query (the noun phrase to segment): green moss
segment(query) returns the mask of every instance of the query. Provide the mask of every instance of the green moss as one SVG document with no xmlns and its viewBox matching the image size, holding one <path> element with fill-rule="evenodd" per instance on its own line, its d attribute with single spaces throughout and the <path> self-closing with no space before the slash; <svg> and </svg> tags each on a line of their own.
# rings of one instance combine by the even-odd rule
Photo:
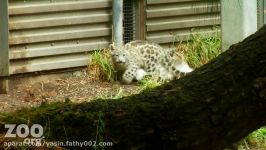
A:
<svg viewBox="0 0 266 150">
<path fill-rule="evenodd" d="M 266 127 L 263 127 L 255 131 L 250 134 L 238 144 L 238 149 L 240 150 L 257 149 L 266 149 Z"/>
<path fill-rule="evenodd" d="M 83 140 L 81 141 L 87 140 L 91 140 L 85 137 L 90 137 L 90 138 L 94 137 L 97 133 L 92 133 L 92 131 L 96 131 L 96 127 L 94 121 L 98 119 L 98 112 L 94 112 L 92 107 L 92 112 L 85 110 L 79 109 L 80 106 L 78 104 L 66 103 L 53 103 L 51 104 L 44 104 L 39 107 L 35 108 L 25 109 L 12 113 L 6 114 L 1 114 L 0 120 L 1 131 L 3 134 L 4 124 L 8 124 L 12 123 L 17 124 L 26 124 L 30 125 L 35 124 L 41 124 L 44 128 L 44 135 L 47 140 L 53 140 L 64 141 L 68 139 Z M 94 109 L 100 106 L 94 105 Z M 104 101 L 101 106 L 105 105 Z"/>
</svg>

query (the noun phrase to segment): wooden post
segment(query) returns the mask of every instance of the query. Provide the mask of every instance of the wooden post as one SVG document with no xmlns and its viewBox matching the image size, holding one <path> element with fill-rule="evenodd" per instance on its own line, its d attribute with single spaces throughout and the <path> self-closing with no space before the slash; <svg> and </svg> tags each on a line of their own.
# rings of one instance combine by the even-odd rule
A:
<svg viewBox="0 0 266 150">
<path fill-rule="evenodd" d="M 146 11 L 145 13 L 146 0 L 137 0 L 136 15 L 136 40 L 145 40 L 146 23 Z"/>
<path fill-rule="evenodd" d="M 9 75 L 9 52 L 8 35 L 9 31 L 8 26 L 8 17 L 9 19 L 8 12 L 8 0 L 2 0 L 0 4 L 0 93 L 7 93 L 8 91 L 8 82 L 7 78 Z"/>
<path fill-rule="evenodd" d="M 113 12 L 112 16 L 113 14 L 113 41 L 115 45 L 122 45 L 123 43 L 123 0 L 115 0 L 111 1 L 113 2 L 113 6 L 112 8 Z"/>
</svg>

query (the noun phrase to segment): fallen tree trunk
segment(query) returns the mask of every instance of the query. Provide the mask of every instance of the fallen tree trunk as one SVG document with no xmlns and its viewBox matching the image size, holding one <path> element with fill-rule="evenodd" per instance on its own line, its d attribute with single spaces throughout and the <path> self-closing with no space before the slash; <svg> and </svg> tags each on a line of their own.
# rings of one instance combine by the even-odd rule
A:
<svg viewBox="0 0 266 150">
<path fill-rule="evenodd" d="M 115 145 L 110 149 L 163 149 L 194 150 L 221 150 L 233 143 L 238 141 L 252 131 L 266 124 L 266 25 L 260 31 L 241 42 L 230 47 L 230 49 L 222 54 L 217 58 L 183 78 L 176 80 L 154 89 L 135 95 L 117 100 L 97 100 L 89 103 L 77 104 L 66 103 L 60 104 L 45 104 L 39 107 L 28 110 L 23 110 L 14 114 L 8 114 L 0 120 L 2 126 L 6 123 L 30 123 L 39 123 L 46 127 L 45 134 L 46 139 L 59 141 L 70 140 L 75 140 L 80 141 L 96 139 L 96 136 L 101 137 L 106 141 L 112 141 Z M 20 120 L 10 117 L 15 115 L 26 120 Z"/>
</svg>

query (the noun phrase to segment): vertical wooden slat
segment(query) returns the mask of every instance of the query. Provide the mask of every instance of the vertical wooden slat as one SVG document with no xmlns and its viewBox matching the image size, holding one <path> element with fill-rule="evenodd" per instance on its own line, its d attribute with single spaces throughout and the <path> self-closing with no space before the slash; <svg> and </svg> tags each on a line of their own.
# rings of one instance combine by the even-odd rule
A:
<svg viewBox="0 0 266 150">
<path fill-rule="evenodd" d="M 145 40 L 146 22 L 146 13 L 145 9 L 146 5 L 146 0 L 139 0 L 135 3 L 137 3 L 136 14 L 136 39 L 139 40 Z"/>
<path fill-rule="evenodd" d="M 8 0 L 4 0 L 0 2 L 0 93 L 6 93 L 8 90 L 8 82 L 6 77 L 9 76 L 9 54 L 8 35 Z"/>
</svg>

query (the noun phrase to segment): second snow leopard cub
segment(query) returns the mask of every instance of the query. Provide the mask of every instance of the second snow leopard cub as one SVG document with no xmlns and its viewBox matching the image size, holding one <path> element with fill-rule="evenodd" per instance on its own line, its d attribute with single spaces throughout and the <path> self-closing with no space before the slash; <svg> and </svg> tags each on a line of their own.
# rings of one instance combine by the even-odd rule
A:
<svg viewBox="0 0 266 150">
<path fill-rule="evenodd" d="M 145 75 L 158 76 L 162 80 L 170 80 L 175 78 L 179 78 L 181 72 L 185 74 L 191 72 L 192 70 L 184 60 L 179 57 L 178 58 L 172 50 L 165 49 L 158 45 L 153 43 L 149 43 L 145 41 L 133 41 L 122 46 L 118 46 L 111 44 L 110 47 L 113 61 L 116 70 L 123 73 L 122 77 L 122 81 L 126 83 L 131 83 L 134 79 L 141 80 Z"/>
</svg>

